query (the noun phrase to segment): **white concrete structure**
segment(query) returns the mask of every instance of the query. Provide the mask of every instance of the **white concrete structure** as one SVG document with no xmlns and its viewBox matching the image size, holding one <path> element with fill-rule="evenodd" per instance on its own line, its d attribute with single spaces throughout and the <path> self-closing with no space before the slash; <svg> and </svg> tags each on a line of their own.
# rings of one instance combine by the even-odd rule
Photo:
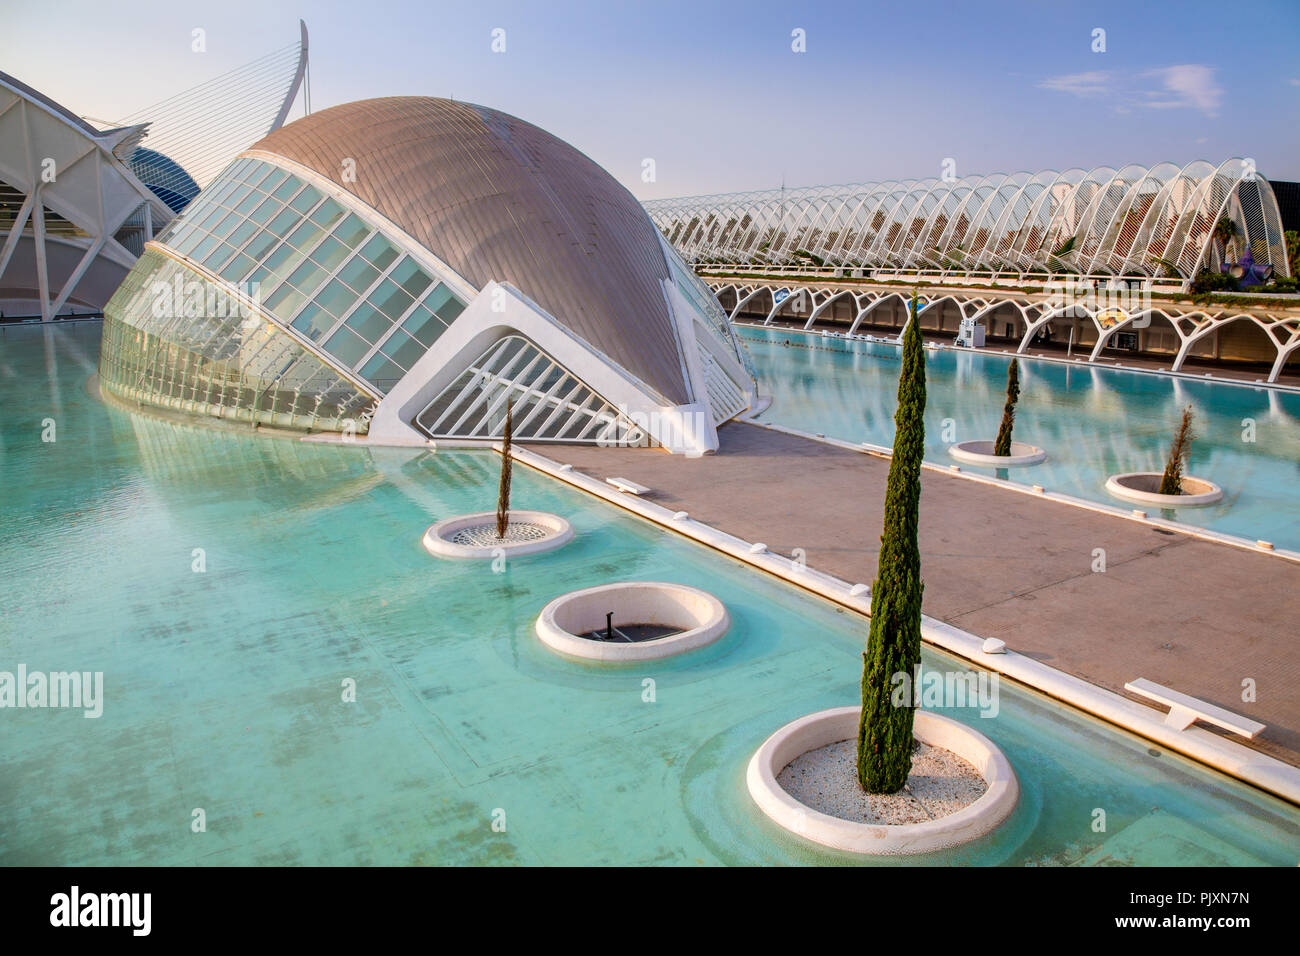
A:
<svg viewBox="0 0 1300 956">
<path fill-rule="evenodd" d="M 1234 158 L 1217 165 L 1202 161 L 1178 165 L 1108 167 L 798 188 L 659 200 L 645 204 L 656 224 L 689 263 L 739 266 L 814 265 L 896 278 L 923 273 L 945 278 L 990 274 L 1016 277 L 1063 272 L 1086 275 L 1174 276 L 1187 281 L 1203 268 L 1218 267 L 1228 252 L 1212 240 L 1213 225 L 1225 216 L 1238 226 L 1237 255 L 1248 247 L 1258 264 L 1271 264 L 1280 276 L 1288 271 L 1280 215 L 1272 190 L 1250 160 Z"/>
<path fill-rule="evenodd" d="M 1212 481 L 1185 475 L 1181 479 L 1182 494 L 1175 495 L 1161 494 L 1158 490 L 1164 477 L 1161 472 L 1138 472 L 1108 476 L 1105 489 L 1114 496 L 1133 502 L 1169 508 L 1210 505 L 1223 498 L 1222 488 Z"/>
<path fill-rule="evenodd" d="M 724 605 L 714 596 L 696 588 L 672 583 L 634 581 L 591 587 L 560 596 L 544 607 L 535 624 L 536 635 L 552 650 L 566 655 L 605 662 L 626 662 L 658 659 L 687 652 L 714 642 L 724 635 L 730 626 L 730 619 Z M 613 614 L 613 626 L 653 625 L 671 628 L 677 632 L 663 637 L 638 642 L 592 640 L 581 635 L 604 630 L 609 612 Z"/>
<path fill-rule="evenodd" d="M 747 767 L 746 780 L 749 793 L 763 813 L 780 826 L 814 842 L 840 850 L 871 855 L 912 855 L 950 848 L 982 837 L 1007 820 L 1019 800 L 1019 785 L 1011 765 L 1000 749 L 981 733 L 957 721 L 929 711 L 916 710 L 914 722 L 914 737 L 926 744 L 949 751 L 974 766 L 987 783 L 987 791 L 973 803 L 952 814 L 921 823 L 877 825 L 851 821 L 825 814 L 801 803 L 779 784 L 777 777 L 784 768 L 801 755 L 841 741 L 856 739 L 861 706 L 848 706 L 821 711 L 798 718 L 773 733 L 754 754 Z"/>
<path fill-rule="evenodd" d="M 1139 679 L 1124 684 L 1125 690 L 1155 701 L 1170 708 L 1165 723 L 1177 730 L 1185 730 L 1198 720 L 1214 725 L 1252 740 L 1266 729 L 1266 725 L 1143 678 Z"/>
<path fill-rule="evenodd" d="M 654 445 L 691 456 L 717 449 L 717 426 L 755 406 L 757 390 L 747 357 L 708 287 L 683 264 L 630 194 L 588 158 L 546 132 L 498 111 L 449 100 L 397 96 L 333 107 L 288 125 L 250 148 L 154 243 L 107 311 L 101 373 L 105 388 L 192 412 L 263 421 L 285 427 L 365 432 L 377 441 L 499 439 L 510 402 L 516 441 Z M 145 293 L 161 280 L 197 283 L 240 302 L 239 316 L 163 316 Z M 175 345 L 195 356 L 159 374 L 155 355 Z M 205 320 L 216 327 L 209 335 L 192 334 Z"/>
<path fill-rule="evenodd" d="M 92 123 L 13 77 L 0 73 L 0 311 L 8 316 L 37 317 L 47 321 L 66 313 L 99 313 L 147 244 L 242 147 L 282 125 L 303 81 L 307 63 L 307 32 L 300 20 L 301 41 L 114 123 Z"/>
<path fill-rule="evenodd" d="M 948 445 L 948 453 L 954 458 L 964 463 L 989 467 L 999 467 L 1022 466 L 1040 463 L 1046 459 L 1046 452 L 1041 448 L 1026 443 L 1011 441 L 1010 455 L 1002 456 L 994 454 L 995 441 L 986 440 L 973 440 Z"/>
<path fill-rule="evenodd" d="M 64 311 L 97 312 L 132 266 L 138 253 L 129 247 L 149 239 L 172 218 L 172 212 L 125 164 L 145 132 L 140 126 L 101 131 L 17 79 L 0 72 L 0 224 L 5 234 L 0 250 L 0 308 L 6 315 L 38 316 L 47 322 Z"/>
<path fill-rule="evenodd" d="M 1249 312 L 1236 307 L 1195 306 L 1157 300 L 1146 295 L 1154 281 L 1147 279 L 1134 288 L 1113 294 L 1103 289 L 1072 292 L 1069 280 L 1048 280 L 1042 292 L 977 292 L 956 290 L 922 302 L 921 319 L 924 330 L 957 333 L 963 321 L 983 322 L 1000 337 L 1017 341 L 1016 352 L 1022 355 L 1047 328 L 1058 344 L 1073 340 L 1075 354 L 1090 363 L 1097 362 L 1122 333 L 1136 334 L 1139 351 L 1168 356 L 1171 371 L 1178 372 L 1189 358 L 1219 359 L 1232 358 L 1272 363 L 1265 381 L 1276 382 L 1287 362 L 1300 353 L 1300 316 L 1291 311 L 1265 306 Z M 735 322 L 742 313 L 769 327 L 778 321 L 793 322 L 808 331 L 842 330 L 854 336 L 875 325 L 903 326 L 909 301 L 904 292 L 822 285 L 813 277 L 806 287 L 757 279 L 748 282 L 714 280 L 709 284 Z M 1117 299 L 1141 304 L 1117 313 L 1109 304 Z M 1246 347 L 1234 350 L 1220 341 L 1228 336 Z M 832 320 L 837 311 L 845 314 L 838 320 Z"/>
<path fill-rule="evenodd" d="M 559 515 L 534 510 L 512 509 L 508 515 L 506 538 L 497 538 L 496 512 L 483 512 L 457 516 L 438 521 L 428 527 L 422 537 L 422 544 L 431 555 L 448 558 L 486 560 L 501 557 L 518 557 L 555 550 L 573 539 L 574 533 L 570 523 Z"/>
</svg>

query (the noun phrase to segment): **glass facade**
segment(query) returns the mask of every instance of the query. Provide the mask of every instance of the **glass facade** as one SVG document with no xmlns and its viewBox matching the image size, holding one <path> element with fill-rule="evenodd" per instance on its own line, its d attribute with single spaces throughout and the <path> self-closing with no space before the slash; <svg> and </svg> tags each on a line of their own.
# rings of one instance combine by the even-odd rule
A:
<svg viewBox="0 0 1300 956">
<path fill-rule="evenodd" d="M 375 398 L 308 350 L 253 307 L 186 266 L 153 249 L 149 248 L 106 305 L 99 371 L 101 388 L 123 399 L 181 411 L 291 428 L 365 432 Z"/>
<path fill-rule="evenodd" d="M 347 210 L 342 204 L 282 168 L 245 157 L 231 165 L 157 239 L 224 280 L 257 291 L 265 309 L 384 393 L 417 361 L 466 306 L 442 281 L 404 252 L 400 243 Z"/>
</svg>

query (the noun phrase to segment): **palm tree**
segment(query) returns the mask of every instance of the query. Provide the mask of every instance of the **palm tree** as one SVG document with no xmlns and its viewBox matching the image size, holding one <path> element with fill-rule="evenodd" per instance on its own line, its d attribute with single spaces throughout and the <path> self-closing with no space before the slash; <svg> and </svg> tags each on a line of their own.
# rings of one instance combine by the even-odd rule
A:
<svg viewBox="0 0 1300 956">
<path fill-rule="evenodd" d="M 498 539 L 504 539 L 508 530 L 511 483 L 512 457 L 511 453 L 513 432 L 512 421 L 512 401 L 508 399 L 505 417 L 502 452 L 502 463 L 500 477 L 496 521 L 497 535 Z"/>
<path fill-rule="evenodd" d="M 1236 223 L 1230 216 L 1223 216 L 1216 223 L 1212 232 L 1212 238 L 1222 246 L 1222 259 L 1226 265 L 1230 252 L 1230 244 L 1235 240 L 1239 233 Z"/>
</svg>

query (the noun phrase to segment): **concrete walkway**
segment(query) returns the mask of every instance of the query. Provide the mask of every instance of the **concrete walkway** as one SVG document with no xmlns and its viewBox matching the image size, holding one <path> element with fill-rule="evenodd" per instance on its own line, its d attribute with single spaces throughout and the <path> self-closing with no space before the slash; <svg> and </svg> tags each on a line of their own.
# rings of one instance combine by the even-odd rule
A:
<svg viewBox="0 0 1300 956">
<path fill-rule="evenodd" d="M 1255 741 L 1226 736 L 1300 767 L 1300 655 L 1296 648 L 1300 564 L 928 470 L 923 472 L 920 531 L 925 613 L 979 636 L 1002 638 L 1014 650 L 1127 697 L 1122 684 L 1142 676 L 1269 725 Z M 717 455 L 691 460 L 652 449 L 534 446 L 536 451 L 598 478 L 621 476 L 654 489 L 648 499 L 669 508 L 688 510 L 693 518 L 783 554 L 804 548 L 808 565 L 850 581 L 874 581 L 889 460 L 746 424 L 733 423 L 720 430 L 721 448 Z M 1242 702 L 1242 681 L 1256 681 L 1257 702 Z M 1092 571 L 1096 548 L 1105 550 L 1106 572 Z"/>
</svg>

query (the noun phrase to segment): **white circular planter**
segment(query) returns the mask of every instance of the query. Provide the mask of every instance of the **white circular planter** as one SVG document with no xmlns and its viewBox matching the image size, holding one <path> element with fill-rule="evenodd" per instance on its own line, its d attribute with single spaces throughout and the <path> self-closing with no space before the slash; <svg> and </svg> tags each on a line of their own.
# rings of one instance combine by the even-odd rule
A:
<svg viewBox="0 0 1300 956">
<path fill-rule="evenodd" d="M 913 855 L 953 847 L 976 839 L 994 830 L 1010 816 L 1019 799 L 1019 783 L 1005 755 L 986 736 L 955 720 L 932 712 L 916 710 L 913 737 L 931 746 L 945 749 L 973 765 L 986 782 L 987 790 L 975 802 L 950 815 L 916 824 L 866 824 L 828 815 L 803 804 L 783 788 L 776 779 L 783 769 L 802 754 L 857 737 L 860 706 L 847 706 L 820 711 L 795 720 L 772 734 L 752 757 L 746 774 L 749 793 L 764 814 L 783 828 L 822 845 L 851 852 L 875 855 Z"/>
<path fill-rule="evenodd" d="M 544 607 L 535 624 L 536 635 L 552 650 L 571 656 L 608 662 L 641 661 L 672 656 L 704 646 L 718 639 L 727 631 L 730 621 L 726 609 L 716 597 L 693 587 L 663 582 L 622 582 L 579 590 L 558 597 Z M 581 635 L 604 629 L 609 611 L 614 611 L 615 625 L 650 625 L 674 628 L 675 633 L 659 638 L 636 642 L 594 640 Z"/>
<path fill-rule="evenodd" d="M 1137 472 L 1110 476 L 1106 483 L 1106 490 L 1114 496 L 1133 502 L 1156 505 L 1168 508 L 1209 505 L 1220 500 L 1223 495 L 1221 487 L 1208 480 L 1185 476 L 1181 478 L 1182 495 L 1158 494 L 1163 475 L 1157 472 Z"/>
<path fill-rule="evenodd" d="M 425 549 L 435 556 L 462 559 L 490 559 L 503 552 L 511 556 L 520 556 L 548 551 L 560 547 L 574 537 L 572 527 L 566 519 L 551 513 L 526 510 L 510 510 L 506 538 L 496 537 L 496 511 L 457 516 L 439 521 L 426 529 L 422 541 Z"/>
<path fill-rule="evenodd" d="M 993 454 L 995 441 L 974 440 L 957 443 L 947 447 L 951 456 L 964 463 L 992 467 L 1001 467 L 1031 465 L 1044 461 L 1047 456 L 1043 449 L 1026 443 L 1011 441 L 1011 455 L 1001 456 Z"/>
</svg>

